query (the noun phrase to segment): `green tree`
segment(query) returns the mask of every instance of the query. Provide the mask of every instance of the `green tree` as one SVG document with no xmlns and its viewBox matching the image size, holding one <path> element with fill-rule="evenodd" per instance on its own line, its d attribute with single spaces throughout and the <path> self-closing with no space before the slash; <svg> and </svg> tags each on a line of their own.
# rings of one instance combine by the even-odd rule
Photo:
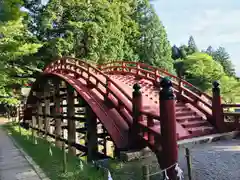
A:
<svg viewBox="0 0 240 180">
<path fill-rule="evenodd" d="M 229 76 L 234 76 L 236 75 L 235 71 L 234 66 L 231 61 L 230 58 L 230 56 L 225 49 L 226 48 L 220 47 L 212 54 L 214 55 L 212 55 L 214 60 L 220 63 L 223 67 L 225 73 Z"/>
<path fill-rule="evenodd" d="M 230 77 L 230 76 L 225 75 L 218 81 L 220 81 L 221 87 L 221 93 L 222 97 L 226 104 L 227 103 L 239 103 L 240 101 L 240 93 L 239 95 L 240 89 L 240 81 L 235 79 L 234 77 Z"/>
<path fill-rule="evenodd" d="M 1 102 L 13 103 L 17 103 L 17 97 L 15 92 L 13 92 L 13 89 L 19 89 L 23 83 L 27 81 L 27 79 L 20 80 L 14 76 L 21 74 L 22 75 L 28 75 L 33 73 L 30 67 L 35 65 L 35 62 L 28 58 L 40 48 L 41 44 L 37 42 L 35 38 L 27 31 L 26 27 L 23 22 L 23 17 L 27 15 L 24 12 L 18 13 L 19 17 L 15 16 L 7 16 L 12 13 L 5 11 L 1 12 L 2 17 L 6 17 L 0 20 L 0 36 L 1 34 L 0 43 L 0 82 L 1 80 L 0 89 L 0 94 L 4 96 L 16 97 L 14 98 L 0 98 Z M 4 6 L 10 10 L 9 11 L 17 9 L 18 8 Z M 19 8 L 18 4 L 11 4 L 9 0 L 8 2 L 11 6 L 15 5 Z"/>
<path fill-rule="evenodd" d="M 18 20 L 19 17 L 24 15 L 24 14 L 20 9 L 20 8 L 23 4 L 23 0 L 1 0 L 0 3 L 0 20 L 1 22 L 13 20 Z"/>
<path fill-rule="evenodd" d="M 223 68 L 222 68 L 221 64 L 220 64 L 212 59 L 212 57 L 205 53 L 194 53 L 182 61 L 185 74 L 186 80 L 190 82 L 204 91 L 210 89 L 214 80 L 219 80 L 224 74 Z"/>
<path fill-rule="evenodd" d="M 141 61 L 145 63 L 163 68 L 171 72 L 173 72 L 173 61 L 171 57 L 171 47 L 169 42 L 167 38 L 167 34 L 166 31 L 159 18 L 150 4 L 148 0 L 137 0 L 136 3 L 136 7 L 134 19 L 139 25 L 140 29 L 140 33 L 141 33 L 137 43 L 136 43 L 138 46 L 137 50 L 138 49 L 137 53 L 139 54 L 140 60 Z"/>
<path fill-rule="evenodd" d="M 116 1 L 110 2 L 107 0 L 85 1 L 79 0 L 68 0 L 64 1 L 52 0 L 40 11 L 40 15 L 35 19 L 37 26 L 37 32 L 39 39 L 45 42 L 44 46 L 39 52 L 38 57 L 42 55 L 42 59 L 51 59 L 57 56 L 61 56 L 68 55 L 80 58 L 89 59 L 99 63 L 122 59 L 135 60 L 138 58 L 133 45 L 135 40 L 138 36 L 138 26 L 130 17 L 133 12 L 129 3 L 122 1 Z"/>
<path fill-rule="evenodd" d="M 187 57 L 188 53 L 188 47 L 186 45 L 182 45 L 179 47 L 181 56 L 181 57 L 179 58 L 184 59 Z"/>
<path fill-rule="evenodd" d="M 198 52 L 198 48 L 197 47 L 194 39 L 193 36 L 190 36 L 188 42 L 188 52 L 187 50 L 188 53 L 186 54 L 190 55 L 194 53 Z"/>
<path fill-rule="evenodd" d="M 210 46 L 205 50 L 202 51 L 208 54 L 208 55 L 213 56 L 214 52 L 215 52 L 213 48 L 211 47 L 213 46 Z"/>
</svg>

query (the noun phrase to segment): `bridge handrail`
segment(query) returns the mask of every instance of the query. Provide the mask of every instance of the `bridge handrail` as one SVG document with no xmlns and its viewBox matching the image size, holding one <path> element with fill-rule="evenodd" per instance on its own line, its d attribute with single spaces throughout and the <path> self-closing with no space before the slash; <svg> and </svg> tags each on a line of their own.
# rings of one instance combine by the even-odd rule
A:
<svg viewBox="0 0 240 180">
<path fill-rule="evenodd" d="M 99 69 L 98 68 L 91 65 L 87 62 L 76 58 L 70 57 L 64 57 L 53 62 L 43 70 L 46 71 L 50 68 L 53 68 L 56 64 L 59 65 L 72 65 L 85 71 L 89 73 L 93 77 L 99 81 L 106 89 L 106 91 L 108 90 L 118 101 L 119 102 L 124 105 L 125 109 L 132 115 L 132 97 L 129 96 L 116 82 L 112 80 L 104 73 Z M 109 82 L 115 86 L 127 99 L 131 104 L 131 106 L 129 106 L 120 98 L 107 86 L 107 81 Z M 149 119 L 153 119 L 160 120 L 160 116 L 158 117 L 155 115 L 150 113 L 143 110 L 142 109 L 141 114 L 145 116 Z M 106 80 L 105 82 L 103 82 L 94 74 L 90 72 L 90 69 L 94 70 L 96 74 L 99 74 L 103 76 Z M 72 71 L 72 73 L 76 73 L 76 71 Z M 83 69 L 83 67 L 87 68 L 88 69 Z M 73 60 L 72 62 L 70 61 Z M 69 70 L 71 69 L 66 69 Z"/>
<path fill-rule="evenodd" d="M 197 104 L 206 114 L 211 115 L 211 113 L 212 97 L 205 93 L 201 91 L 197 88 L 191 84 L 186 81 L 171 74 L 161 69 L 157 68 L 141 63 L 137 62 L 136 62 L 118 61 L 106 64 L 98 65 L 98 68 L 104 72 L 116 72 L 123 73 L 138 74 L 139 76 L 139 72 L 143 73 L 143 72 L 147 74 L 145 78 L 152 81 L 159 82 L 160 82 L 160 78 L 163 78 L 163 76 L 169 76 L 173 79 L 172 83 L 173 81 L 174 88 L 178 90 L 179 92 L 182 91 L 186 92 L 187 97 L 186 95 L 187 100 L 193 103 L 195 102 L 199 102 L 203 104 L 204 106 Z M 193 91 L 189 88 L 183 86 L 183 85 L 188 86 L 195 89 L 195 92 Z M 131 72 L 131 70 L 135 70 L 136 72 L 135 73 Z M 159 72 L 165 74 L 163 75 L 159 74 Z M 205 105 L 207 109 L 204 107 Z"/>
<path fill-rule="evenodd" d="M 203 95 L 208 98 L 208 99 L 212 101 L 212 97 L 209 95 L 203 92 L 198 88 L 185 80 L 174 75 L 160 68 L 155 67 L 142 63 L 138 62 L 122 61 L 115 61 L 117 62 L 112 62 L 98 65 L 98 67 L 99 69 L 104 71 L 105 70 L 111 68 L 116 64 L 120 64 L 122 68 L 123 67 L 126 67 L 123 65 L 136 65 L 136 67 L 140 69 L 142 68 L 146 68 L 150 71 L 155 72 L 157 71 L 165 75 L 175 79 L 176 80 L 175 82 L 177 83 L 181 81 L 184 84 L 182 85 L 186 85 L 194 89 L 195 93 L 201 96 L 202 95 Z M 159 75 L 161 75 L 160 73 Z"/>
<path fill-rule="evenodd" d="M 222 107 L 225 108 L 240 108 L 240 104 L 222 104 Z"/>
<path fill-rule="evenodd" d="M 232 112 L 228 110 L 231 108 L 240 108 L 240 104 L 224 104 L 220 105 L 222 106 L 222 111 L 225 121 L 224 120 L 225 124 L 226 124 L 232 128 L 232 130 L 240 130 L 240 112 Z"/>
<path fill-rule="evenodd" d="M 83 71 L 82 67 L 86 67 L 88 69 L 84 71 L 88 72 L 92 76 L 97 79 L 98 79 L 98 77 L 94 75 L 94 74 L 90 72 L 90 68 L 95 71 L 95 73 L 102 75 L 105 79 L 106 80 L 104 84 L 99 78 L 99 82 L 106 86 L 107 85 L 107 81 L 108 81 L 112 82 L 110 83 L 117 87 L 121 93 L 125 96 L 126 96 L 127 99 L 131 101 L 131 97 L 127 94 L 120 88 L 118 88 L 118 85 L 117 83 L 113 81 L 105 74 L 98 69 L 96 67 L 92 66 L 86 62 L 78 59 L 76 58 L 69 57 L 65 57 L 61 59 L 61 61 L 65 60 L 64 64 L 61 65 L 72 65 L 78 67 L 76 68 L 81 68 Z M 58 60 L 57 60 L 52 63 L 49 65 L 53 66 L 58 62 L 60 61 Z M 75 61 L 74 63 L 67 61 L 69 60 L 73 60 Z M 48 65 L 48 67 L 43 71 L 48 70 L 46 69 L 50 67 Z M 115 93 L 113 92 L 111 91 L 111 93 Z"/>
</svg>

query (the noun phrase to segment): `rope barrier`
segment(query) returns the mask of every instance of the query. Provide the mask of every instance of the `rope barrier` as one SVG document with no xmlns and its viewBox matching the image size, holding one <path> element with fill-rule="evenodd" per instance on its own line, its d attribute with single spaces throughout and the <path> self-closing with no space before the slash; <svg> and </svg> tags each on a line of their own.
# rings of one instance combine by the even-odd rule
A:
<svg viewBox="0 0 240 180">
<path fill-rule="evenodd" d="M 167 170 L 168 170 L 174 167 L 175 165 L 175 170 L 177 173 L 177 178 L 178 176 L 179 180 L 183 180 L 184 178 L 182 169 L 180 168 L 178 163 L 175 163 L 170 166 L 158 172 L 150 174 L 147 176 L 151 176 L 164 173 L 165 177 L 165 179 L 163 180 L 169 180 L 169 178 L 167 174 Z"/>
<path fill-rule="evenodd" d="M 105 170 L 106 172 L 107 170 L 108 176 L 108 180 L 113 180 L 110 172 L 109 169 L 106 168 L 98 164 L 95 163 L 97 162 L 91 161 L 93 162 L 93 166 L 94 165 Z"/>
<path fill-rule="evenodd" d="M 177 172 L 177 178 L 178 176 L 179 180 L 183 180 L 184 178 L 183 174 L 183 170 L 180 168 L 178 163 L 175 163 L 170 166 L 158 172 L 150 174 L 147 176 L 151 176 L 164 173 L 165 177 L 165 179 L 163 180 L 169 180 L 169 178 L 167 174 L 167 170 L 171 169 L 171 168 L 175 167 L 175 171 Z M 99 168 L 103 169 L 108 172 L 108 180 L 113 180 L 110 172 L 109 169 L 106 168 L 100 165 L 93 161 L 92 160 L 93 165 L 98 167 Z"/>
</svg>

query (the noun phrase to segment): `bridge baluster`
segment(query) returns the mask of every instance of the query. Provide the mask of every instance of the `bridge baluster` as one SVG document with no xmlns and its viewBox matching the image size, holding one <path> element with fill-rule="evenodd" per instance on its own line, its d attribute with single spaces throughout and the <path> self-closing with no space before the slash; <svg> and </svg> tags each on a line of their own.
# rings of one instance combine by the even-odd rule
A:
<svg viewBox="0 0 240 180">
<path fill-rule="evenodd" d="M 136 72 L 137 76 L 140 75 L 140 68 L 141 68 L 139 63 L 138 62 L 136 66 L 137 68 L 137 74 Z"/>
<path fill-rule="evenodd" d="M 150 128 L 154 127 L 154 121 L 152 117 L 148 117 L 147 120 L 147 125 L 149 130 L 148 135 L 148 141 L 153 142 L 154 140 L 154 136 L 152 132 L 151 133 Z"/>
</svg>

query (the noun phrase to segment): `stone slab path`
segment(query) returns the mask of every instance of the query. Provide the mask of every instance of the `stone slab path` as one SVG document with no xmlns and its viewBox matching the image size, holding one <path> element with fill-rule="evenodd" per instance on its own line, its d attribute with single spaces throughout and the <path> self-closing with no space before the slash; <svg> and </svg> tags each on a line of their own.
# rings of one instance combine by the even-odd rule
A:
<svg viewBox="0 0 240 180">
<path fill-rule="evenodd" d="M 41 180 L 41 179 L 33 168 L 18 148 L 14 145 L 13 141 L 9 138 L 6 132 L 0 127 L 0 180 Z"/>
</svg>

